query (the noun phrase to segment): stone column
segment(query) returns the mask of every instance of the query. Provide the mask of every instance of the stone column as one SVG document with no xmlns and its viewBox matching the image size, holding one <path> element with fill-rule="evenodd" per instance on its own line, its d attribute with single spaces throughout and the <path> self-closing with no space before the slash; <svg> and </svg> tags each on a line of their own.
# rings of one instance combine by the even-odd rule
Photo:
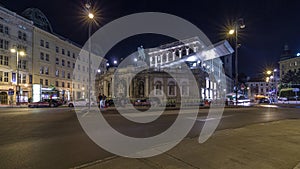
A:
<svg viewBox="0 0 300 169">
<path fill-rule="evenodd" d="M 189 48 L 186 48 L 186 55 L 189 55 Z"/>
<path fill-rule="evenodd" d="M 114 84 L 115 86 L 114 82 L 114 78 L 112 78 L 111 83 L 111 94 L 113 99 L 115 96 L 115 88 Z"/>
<path fill-rule="evenodd" d="M 126 95 L 128 99 L 130 97 L 130 93 L 128 92 L 130 92 L 129 88 L 130 84 L 130 80 L 129 82 L 130 78 L 129 77 L 125 78 L 126 80 Z"/>
<path fill-rule="evenodd" d="M 166 63 L 170 62 L 169 61 L 169 53 L 170 52 L 166 53 Z"/>
<path fill-rule="evenodd" d="M 173 61 L 175 61 L 175 55 L 176 51 L 173 51 L 172 53 L 173 57 Z"/>
<path fill-rule="evenodd" d="M 145 97 L 149 97 L 149 76 L 145 76 L 145 81 L 144 86 L 145 84 L 144 89 L 144 93 Z"/>
<path fill-rule="evenodd" d="M 198 47 L 196 46 L 194 46 L 193 49 L 194 52 L 196 53 L 198 49 Z"/>
<path fill-rule="evenodd" d="M 179 58 L 182 58 L 182 50 L 180 48 L 179 53 Z"/>
<path fill-rule="evenodd" d="M 103 87 L 102 85 L 103 89 L 102 92 L 107 96 L 109 96 L 108 90 L 107 81 L 105 80 L 103 80 Z M 101 83 L 101 82 L 100 81 L 100 83 Z"/>
<path fill-rule="evenodd" d="M 155 67 L 157 67 L 157 54 L 155 57 Z"/>
</svg>

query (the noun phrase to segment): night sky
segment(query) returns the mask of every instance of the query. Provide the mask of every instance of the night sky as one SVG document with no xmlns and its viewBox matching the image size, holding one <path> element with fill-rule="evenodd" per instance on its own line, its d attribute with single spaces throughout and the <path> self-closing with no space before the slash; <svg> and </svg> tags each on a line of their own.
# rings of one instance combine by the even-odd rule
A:
<svg viewBox="0 0 300 169">
<path fill-rule="evenodd" d="M 261 73 L 268 68 L 275 68 L 279 59 L 284 44 L 288 44 L 295 53 L 300 51 L 300 2 L 296 0 L 257 0 L 239 1 L 209 0 L 205 1 L 197 0 L 174 1 L 138 0 L 95 0 L 91 2 L 101 11 L 100 26 L 92 28 L 94 31 L 113 20 L 126 15 L 139 12 L 160 12 L 169 13 L 184 18 L 199 27 L 210 39 L 214 43 L 227 38 L 230 42 L 234 42 L 226 34 L 227 30 L 234 19 L 240 17 L 244 18 L 246 28 L 241 32 L 240 37 L 241 48 L 239 48 L 239 73 L 243 72 L 252 77 Z M 88 37 L 87 27 L 81 20 L 81 11 L 85 1 L 74 0 L 2 0 L 0 2 L 6 8 L 19 14 L 27 8 L 32 7 L 38 8 L 45 14 L 52 25 L 54 32 L 63 36 L 83 46 Z M 141 37 L 130 38 L 112 49 L 106 57 L 110 59 L 125 57 L 136 50 L 138 46 L 142 45 L 145 47 L 154 47 L 162 43 L 170 42 L 170 39 L 155 36 L 155 38 L 145 41 L 146 37 Z"/>
</svg>

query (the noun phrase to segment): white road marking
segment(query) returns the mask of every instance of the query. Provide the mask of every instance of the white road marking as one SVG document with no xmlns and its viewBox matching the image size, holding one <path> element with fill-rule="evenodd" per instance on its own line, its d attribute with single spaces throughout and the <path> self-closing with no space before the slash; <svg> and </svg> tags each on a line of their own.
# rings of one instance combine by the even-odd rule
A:
<svg viewBox="0 0 300 169">
<path fill-rule="evenodd" d="M 227 116 L 223 116 L 220 118 L 207 118 L 207 116 L 205 116 L 197 117 L 196 121 L 205 122 L 206 121 L 215 120 L 219 120 L 220 119 L 230 117 L 235 115 L 225 115 Z M 195 120 L 193 118 L 189 117 L 186 119 Z"/>
</svg>

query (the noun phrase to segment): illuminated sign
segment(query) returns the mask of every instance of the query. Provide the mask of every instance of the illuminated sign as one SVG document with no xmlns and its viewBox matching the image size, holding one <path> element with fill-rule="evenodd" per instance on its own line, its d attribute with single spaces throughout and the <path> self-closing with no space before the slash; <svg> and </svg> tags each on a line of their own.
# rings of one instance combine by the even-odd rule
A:
<svg viewBox="0 0 300 169">
<path fill-rule="evenodd" d="M 41 98 L 41 85 L 39 84 L 33 84 L 33 102 L 39 102 Z"/>
</svg>

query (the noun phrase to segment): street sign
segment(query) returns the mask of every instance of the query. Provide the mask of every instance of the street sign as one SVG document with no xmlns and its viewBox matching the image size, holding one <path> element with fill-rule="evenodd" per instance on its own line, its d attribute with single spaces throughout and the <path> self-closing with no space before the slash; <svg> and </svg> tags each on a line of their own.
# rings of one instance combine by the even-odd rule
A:
<svg viewBox="0 0 300 169">
<path fill-rule="evenodd" d="M 299 92 L 299 88 L 293 88 L 293 92 Z"/>
<path fill-rule="evenodd" d="M 241 86 L 241 90 L 244 90 L 245 89 L 245 85 L 243 83 Z"/>
<path fill-rule="evenodd" d="M 14 90 L 13 89 L 9 89 L 8 91 L 8 95 L 11 95 L 9 96 L 14 95 Z"/>
</svg>

